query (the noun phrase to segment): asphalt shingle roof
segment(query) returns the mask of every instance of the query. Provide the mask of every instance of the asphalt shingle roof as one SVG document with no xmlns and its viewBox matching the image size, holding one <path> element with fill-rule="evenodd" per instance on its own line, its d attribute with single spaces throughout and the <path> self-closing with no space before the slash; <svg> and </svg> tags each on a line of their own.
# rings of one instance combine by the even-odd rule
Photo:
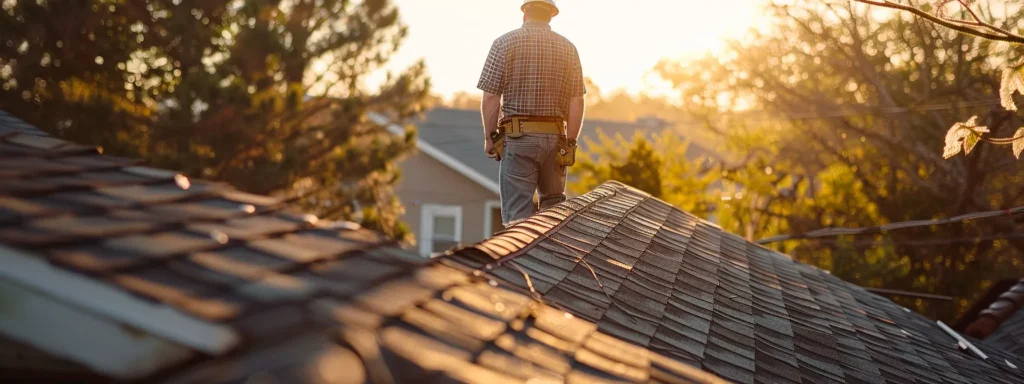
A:
<svg viewBox="0 0 1024 384">
<path fill-rule="evenodd" d="M 636 190 L 612 182 L 587 195 L 557 207 L 476 246 L 455 253 L 452 260 L 506 282 L 597 325 L 598 330 L 648 350 L 662 353 L 737 383 L 877 383 L 898 382 L 1001 383 L 1024 382 L 1020 359 L 996 348 L 978 345 L 989 357 L 988 361 L 957 349 L 957 341 L 930 320 L 816 268 L 793 261 L 789 257 L 747 241 Z"/>
<path fill-rule="evenodd" d="M 22 359 L 23 367 L 0 364 L 0 377 L 16 371 L 25 381 L 61 370 L 89 369 L 97 374 L 121 381 L 181 383 L 244 382 L 266 380 L 291 383 L 406 382 L 679 382 L 683 383 L 890 382 L 1010 383 L 1023 381 L 1017 357 L 981 344 L 988 361 L 957 349 L 955 340 L 926 319 L 820 271 L 746 241 L 624 185 L 612 183 L 546 211 L 478 245 L 428 260 L 402 250 L 392 241 L 350 223 L 328 222 L 290 211 L 281 199 L 242 193 L 226 185 L 190 180 L 174 172 L 148 168 L 132 160 L 100 155 L 94 148 L 58 141 L 0 111 L 0 287 L 10 300 L 0 302 L 0 352 L 31 357 L 38 348 L 45 358 Z M 49 310 L 89 320 L 56 326 L 62 319 L 37 315 Z M 132 343 L 143 344 L 135 356 L 114 353 Z M 117 338 L 112 346 L 82 333 L 92 332 Z M 63 340 L 50 334 L 82 336 Z M 196 338 L 197 330 L 216 337 Z"/>
</svg>

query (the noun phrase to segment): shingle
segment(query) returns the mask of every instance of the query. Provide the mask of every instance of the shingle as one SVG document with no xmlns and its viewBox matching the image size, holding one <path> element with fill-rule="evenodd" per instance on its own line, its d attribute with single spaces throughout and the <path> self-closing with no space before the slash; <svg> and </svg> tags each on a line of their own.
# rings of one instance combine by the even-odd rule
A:
<svg viewBox="0 0 1024 384">
<path fill-rule="evenodd" d="M 599 332 L 592 332 L 583 344 L 584 348 L 613 361 L 622 364 L 645 371 L 649 370 L 650 362 L 650 351 L 645 348 Z"/>
<path fill-rule="evenodd" d="M 380 334 L 381 343 L 385 358 L 396 380 L 404 382 L 425 379 L 428 372 L 438 372 L 448 377 L 458 380 L 476 380 L 482 382 L 495 383 L 516 382 L 510 377 L 473 364 L 469 362 L 471 355 L 467 352 L 435 340 L 420 333 L 411 331 L 402 327 L 392 326 L 382 330 Z"/>
<path fill-rule="evenodd" d="M 535 328 L 527 328 L 524 332 L 514 331 L 500 336 L 494 341 L 496 346 L 520 358 L 557 373 L 563 375 L 571 369 L 572 360 L 571 355 L 578 346 Z"/>
<path fill-rule="evenodd" d="M 322 298 L 314 300 L 309 303 L 309 310 L 322 321 L 329 322 L 347 327 L 356 327 L 362 330 L 373 330 L 378 328 L 385 322 L 385 316 L 368 311 L 357 306 L 330 298 Z"/>
<path fill-rule="evenodd" d="M 586 338 L 596 330 L 596 325 L 581 319 L 568 313 L 555 310 L 548 307 L 541 307 L 534 311 L 535 321 L 535 326 L 539 329 L 559 337 L 574 344 L 582 344 Z"/>
<path fill-rule="evenodd" d="M 70 145 L 73 143 L 47 136 L 27 134 L 17 134 L 11 136 L 5 137 L 4 141 L 10 143 L 44 151 L 57 149 L 63 146 Z"/>
<path fill-rule="evenodd" d="M 256 208 L 247 204 L 240 204 L 221 199 L 205 199 L 205 200 L 166 204 L 147 207 L 146 209 L 157 214 L 182 220 L 224 220 L 254 213 Z"/>
<path fill-rule="evenodd" d="M 71 192 L 60 192 L 48 195 L 47 197 L 58 201 L 64 201 L 84 206 L 102 209 L 123 208 L 129 208 L 137 205 L 135 201 L 117 197 L 99 194 L 93 191 L 73 191 Z"/>
<path fill-rule="evenodd" d="M 647 369 L 634 367 L 608 358 L 589 349 L 578 349 L 574 357 L 578 362 L 609 375 L 616 379 L 637 382 L 643 382 L 648 380 L 649 376 L 649 372 Z"/>
<path fill-rule="evenodd" d="M 16 170 L 20 176 L 24 177 L 33 176 L 38 176 L 48 174 L 53 174 L 79 172 L 85 169 L 77 165 L 60 163 L 52 160 L 40 158 L 22 157 L 24 158 L 12 158 L 3 160 L 5 169 Z"/>
<path fill-rule="evenodd" d="M 354 302 L 377 313 L 388 316 L 399 316 L 407 309 L 428 299 L 436 294 L 435 290 L 424 287 L 411 278 L 403 278 L 392 281 L 388 284 L 376 286 L 369 290 L 354 297 Z"/>
<path fill-rule="evenodd" d="M 215 238 L 198 236 L 182 232 L 164 232 L 148 235 L 135 235 L 112 238 L 104 241 L 104 246 L 112 250 L 143 255 L 150 257 L 163 257 L 178 254 L 203 251 L 221 247 L 223 243 Z"/>
<path fill-rule="evenodd" d="M 441 297 L 445 300 L 477 313 L 508 322 L 518 316 L 524 309 L 528 302 L 525 297 L 519 297 L 493 289 L 487 285 L 477 285 L 475 286 L 462 286 L 453 288 L 442 293 Z"/>
<path fill-rule="evenodd" d="M 175 275 L 168 270 L 157 267 L 151 269 L 117 275 L 111 278 L 111 281 L 130 291 L 140 295 L 172 306 L 206 319 L 218 321 L 233 317 L 242 309 L 237 303 L 215 297 L 211 287 Z"/>
<path fill-rule="evenodd" d="M 76 245 L 51 249 L 48 253 L 48 258 L 56 263 L 64 265 L 72 269 L 88 273 L 104 273 L 152 262 L 151 258 L 116 250 L 105 248 L 100 245 L 90 244 L 88 245 Z"/>
<path fill-rule="evenodd" d="M 322 334 L 303 334 L 298 336 L 262 344 L 259 348 L 251 348 L 227 358 L 217 360 L 196 366 L 165 381 L 169 384 L 204 383 L 251 383 L 260 382 L 283 383 L 363 383 L 369 375 L 359 355 L 349 349 L 336 344 L 328 337 Z"/>
<path fill-rule="evenodd" d="M 310 247 L 302 246 L 297 242 L 279 238 L 268 238 L 247 243 L 247 247 L 264 254 L 288 260 L 297 263 L 307 263 L 325 259 L 327 256 L 327 252 Z"/>
<path fill-rule="evenodd" d="M 298 306 L 287 305 L 267 309 L 248 314 L 233 321 L 232 325 L 244 336 L 253 340 L 276 338 L 296 333 L 312 323 L 308 313 Z"/>
<path fill-rule="evenodd" d="M 558 382 L 563 379 L 559 374 L 527 360 L 523 359 L 501 350 L 495 347 L 484 350 L 476 360 L 482 366 L 490 369 L 521 380 L 528 381 L 532 380 L 538 382 Z"/>
<path fill-rule="evenodd" d="M 0 196 L 0 212 L 4 215 L 11 215 L 9 220 L 29 218 L 50 213 L 56 210 L 43 204 L 37 203 L 27 199 L 22 199 L 9 196 Z M 0 222 L 4 221 L 2 218 Z"/>
<path fill-rule="evenodd" d="M 197 188 L 184 189 L 174 183 L 163 183 L 165 184 L 145 185 L 137 185 L 119 186 L 99 188 L 95 191 L 106 196 L 128 200 L 137 203 L 147 205 L 171 202 L 200 195 L 203 193 Z"/>
<path fill-rule="evenodd" d="M 291 261 L 286 259 L 270 256 L 265 254 L 243 246 L 234 246 L 200 253 L 190 256 L 195 261 L 208 266 L 212 263 L 224 266 L 220 268 L 231 269 L 241 271 L 246 271 L 255 270 L 257 274 L 266 272 L 263 270 L 282 270 L 295 264 Z"/>
<path fill-rule="evenodd" d="M 265 216 L 250 216 L 241 218 L 231 219 L 223 223 L 198 223 L 187 226 L 189 231 L 200 234 L 207 234 L 213 232 L 217 232 L 225 234 L 230 239 L 252 239 L 272 234 L 289 233 L 297 229 L 299 227 L 294 223 L 271 217 Z"/>
<path fill-rule="evenodd" d="M 87 238 L 110 237 L 150 230 L 157 226 L 152 223 L 111 219 L 106 216 L 61 216 L 59 217 L 37 220 L 27 224 L 31 227 L 44 232 L 54 233 L 59 236 L 70 236 Z"/>
<path fill-rule="evenodd" d="M 116 169 L 137 164 L 141 161 L 136 160 L 105 155 L 93 154 L 86 154 L 84 155 L 66 156 L 50 159 L 56 162 L 69 165 L 80 167 L 91 171 L 95 171 L 107 169 Z"/>
<path fill-rule="evenodd" d="M 303 301 L 313 296 L 318 291 L 319 287 L 303 279 L 292 276 L 270 272 L 259 276 L 252 281 L 239 286 L 235 289 L 235 293 L 255 301 L 272 304 L 286 302 L 294 302 Z"/>
</svg>

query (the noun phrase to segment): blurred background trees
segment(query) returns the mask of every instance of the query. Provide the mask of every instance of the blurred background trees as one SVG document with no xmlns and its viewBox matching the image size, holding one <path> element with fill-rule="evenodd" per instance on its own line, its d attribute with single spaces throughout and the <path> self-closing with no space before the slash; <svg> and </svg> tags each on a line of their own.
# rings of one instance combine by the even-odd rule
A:
<svg viewBox="0 0 1024 384">
<path fill-rule="evenodd" d="M 192 176 L 225 181 L 251 192 L 304 196 L 299 202 L 322 216 L 339 220 L 363 215 L 364 223 L 401 238 L 406 233 L 397 220 L 402 208 L 390 194 L 391 182 L 398 176 L 393 162 L 412 147 L 412 137 L 397 137 L 365 121 L 365 111 L 377 111 L 401 120 L 420 111 L 430 86 L 422 63 L 387 79 L 379 89 L 367 90 L 363 81 L 393 55 L 407 31 L 398 18 L 398 10 L 387 0 L 216 0 L 62 1 L 4 0 L 0 14 L 0 107 L 58 136 L 103 147 L 108 154 L 146 158 L 155 166 L 181 170 Z"/>
<path fill-rule="evenodd" d="M 948 127 L 975 115 L 994 137 L 1010 137 L 1022 124 L 1022 118 L 1000 106 L 1000 77 L 992 75 L 1015 47 L 958 33 L 909 14 L 873 11 L 870 7 L 837 0 L 774 1 L 765 8 L 769 21 L 741 41 L 732 41 L 722 53 L 690 61 L 662 61 L 655 71 L 671 83 L 683 102 L 680 109 L 722 140 L 730 160 L 711 171 L 659 172 L 658 178 L 689 180 L 709 174 L 739 189 L 709 188 L 703 193 L 680 194 L 672 204 L 683 207 L 714 207 L 712 214 L 725 229 L 753 240 L 786 233 L 799 233 L 827 227 L 868 227 L 892 222 L 949 217 L 970 212 L 1004 209 L 1024 204 L 1024 166 L 1004 147 L 980 145 L 968 155 L 944 161 L 941 153 Z M 950 321 L 995 280 L 1024 276 L 1024 227 L 1009 217 L 942 226 L 908 229 L 878 235 L 784 242 L 772 246 L 859 285 L 954 296 L 952 303 L 895 296 L 897 302 L 936 318 Z M 1019 5 L 1006 5 L 991 22 L 1009 30 L 1024 25 L 1024 12 Z M 643 160 L 636 144 L 596 156 L 620 166 Z M 585 164 L 576 172 L 598 175 Z M 676 152 L 658 152 L 667 158 Z M 994 15 L 990 8 L 980 14 Z"/>
</svg>

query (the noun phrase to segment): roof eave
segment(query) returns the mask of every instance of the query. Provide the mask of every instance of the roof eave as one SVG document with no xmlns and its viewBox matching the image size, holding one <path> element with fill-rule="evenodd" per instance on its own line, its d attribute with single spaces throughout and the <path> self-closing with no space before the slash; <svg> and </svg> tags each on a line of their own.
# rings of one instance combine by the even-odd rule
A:
<svg viewBox="0 0 1024 384">
<path fill-rule="evenodd" d="M 492 179 L 471 168 L 471 167 L 449 155 L 442 150 L 422 139 L 417 138 L 416 143 L 418 149 L 424 153 L 460 174 L 483 187 L 494 194 L 500 194 L 500 189 L 498 183 Z M 401 136 L 406 134 L 405 128 L 393 122 L 385 116 L 376 112 L 370 112 L 366 115 L 375 123 L 386 127 L 390 133 Z"/>
</svg>

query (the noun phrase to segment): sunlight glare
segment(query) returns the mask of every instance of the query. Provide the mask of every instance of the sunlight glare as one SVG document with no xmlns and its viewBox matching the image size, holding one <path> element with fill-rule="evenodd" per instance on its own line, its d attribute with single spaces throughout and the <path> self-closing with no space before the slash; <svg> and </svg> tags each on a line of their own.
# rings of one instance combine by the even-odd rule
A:
<svg viewBox="0 0 1024 384">
<path fill-rule="evenodd" d="M 681 58 L 698 56 L 720 49 L 727 38 L 738 38 L 755 23 L 760 12 L 760 0 L 634 0 L 630 1 L 594 0 L 559 0 L 561 12 L 552 23 L 554 30 L 572 40 L 579 50 L 584 71 L 605 92 L 621 88 L 634 92 L 664 90 L 665 86 L 649 79 L 649 72 L 663 58 Z M 409 35 L 402 47 L 384 70 L 399 71 L 425 57 L 436 93 L 446 95 L 459 91 L 479 92 L 474 87 L 493 39 L 521 25 L 523 15 L 517 10 L 522 0 L 393 0 L 399 8 L 402 20 L 409 26 Z M 383 70 L 375 74 L 367 84 L 381 83 Z"/>
</svg>

